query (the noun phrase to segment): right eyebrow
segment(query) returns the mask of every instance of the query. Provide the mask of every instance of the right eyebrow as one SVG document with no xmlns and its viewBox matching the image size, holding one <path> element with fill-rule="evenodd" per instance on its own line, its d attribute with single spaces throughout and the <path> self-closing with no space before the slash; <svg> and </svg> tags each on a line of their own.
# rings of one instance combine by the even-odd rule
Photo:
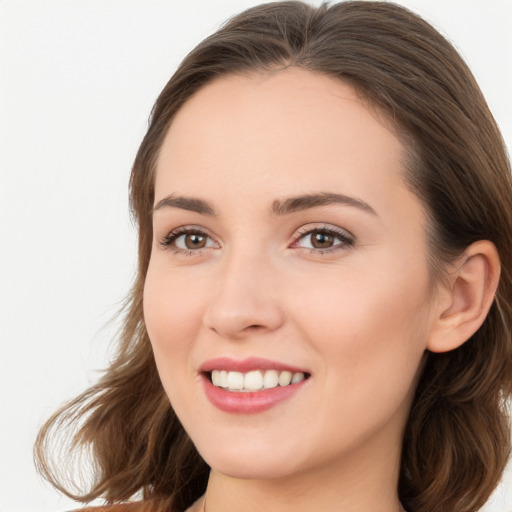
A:
<svg viewBox="0 0 512 512">
<path fill-rule="evenodd" d="M 325 192 L 321 192 L 292 197 L 284 200 L 276 200 L 272 203 L 271 212 L 274 215 L 281 216 L 295 212 L 332 204 L 340 204 L 360 209 L 360 210 L 374 215 L 378 215 L 373 208 L 367 203 L 360 199 L 341 194 Z M 212 216 L 217 216 L 212 204 L 203 199 L 170 194 L 158 202 L 153 209 L 153 213 L 165 207 L 172 207 L 194 212 L 205 215 Z"/>
<path fill-rule="evenodd" d="M 204 200 L 195 198 L 176 196 L 172 194 L 165 197 L 156 204 L 153 209 L 153 213 L 158 210 L 165 207 L 171 207 L 178 208 L 210 216 L 215 216 L 216 214 L 211 204 Z"/>
</svg>

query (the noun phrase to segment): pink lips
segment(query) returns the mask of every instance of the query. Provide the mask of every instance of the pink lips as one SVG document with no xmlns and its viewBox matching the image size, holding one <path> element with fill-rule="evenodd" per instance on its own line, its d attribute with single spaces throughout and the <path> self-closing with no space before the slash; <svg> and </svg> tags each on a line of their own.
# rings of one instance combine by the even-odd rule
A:
<svg viewBox="0 0 512 512">
<path fill-rule="evenodd" d="M 207 373 L 216 370 L 236 371 L 244 373 L 254 370 L 267 370 L 274 369 L 280 371 L 301 372 L 307 374 L 306 370 L 270 360 L 258 358 L 250 358 L 242 360 L 235 360 L 223 357 L 210 360 L 201 365 L 203 387 L 206 395 L 212 404 L 222 411 L 230 413 L 249 414 L 261 412 L 269 409 L 283 401 L 295 395 L 309 379 L 287 386 L 271 388 L 253 392 L 240 392 L 228 391 L 213 385 Z"/>
<path fill-rule="evenodd" d="M 212 359 L 207 361 L 201 365 L 200 370 L 203 372 L 209 372 L 216 369 L 231 371 L 248 372 L 254 370 L 267 370 L 274 369 L 280 371 L 289 371 L 293 373 L 298 372 L 307 373 L 307 370 L 295 367 L 282 363 L 266 359 L 253 357 L 241 360 L 236 360 L 226 357 Z"/>
</svg>

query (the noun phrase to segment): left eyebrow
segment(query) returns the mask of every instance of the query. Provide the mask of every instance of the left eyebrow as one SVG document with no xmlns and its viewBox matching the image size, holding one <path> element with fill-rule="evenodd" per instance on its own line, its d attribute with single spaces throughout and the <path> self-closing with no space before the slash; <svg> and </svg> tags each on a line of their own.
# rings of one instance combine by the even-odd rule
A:
<svg viewBox="0 0 512 512">
<path fill-rule="evenodd" d="M 272 213 L 279 216 L 320 206 L 335 204 L 340 204 L 357 208 L 374 215 L 378 216 L 375 210 L 367 203 L 360 199 L 341 194 L 322 192 L 318 193 L 298 196 L 282 200 L 275 200 L 272 205 Z"/>
<path fill-rule="evenodd" d="M 321 192 L 317 193 L 297 196 L 281 200 L 274 200 L 272 204 L 271 211 L 273 215 L 280 216 L 320 206 L 335 204 L 340 204 L 357 208 L 373 215 L 377 215 L 376 211 L 367 203 L 360 199 L 336 193 Z M 198 198 L 179 196 L 172 194 L 160 200 L 154 207 L 153 212 L 166 207 L 172 207 L 195 212 L 204 215 L 215 216 L 216 214 L 212 204 L 202 199 Z"/>
</svg>

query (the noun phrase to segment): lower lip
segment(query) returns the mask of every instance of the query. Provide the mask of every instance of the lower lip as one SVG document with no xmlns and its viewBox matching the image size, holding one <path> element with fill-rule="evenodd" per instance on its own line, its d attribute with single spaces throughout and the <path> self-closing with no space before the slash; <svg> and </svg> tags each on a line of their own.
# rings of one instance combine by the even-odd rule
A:
<svg viewBox="0 0 512 512">
<path fill-rule="evenodd" d="M 244 392 L 228 391 L 213 385 L 207 376 L 203 376 L 203 381 L 205 392 L 207 397 L 214 406 L 225 412 L 243 414 L 251 414 L 261 412 L 269 409 L 273 407 L 296 394 L 303 386 L 307 379 L 295 384 L 281 387 L 281 386 L 260 391 L 252 392 Z"/>
</svg>

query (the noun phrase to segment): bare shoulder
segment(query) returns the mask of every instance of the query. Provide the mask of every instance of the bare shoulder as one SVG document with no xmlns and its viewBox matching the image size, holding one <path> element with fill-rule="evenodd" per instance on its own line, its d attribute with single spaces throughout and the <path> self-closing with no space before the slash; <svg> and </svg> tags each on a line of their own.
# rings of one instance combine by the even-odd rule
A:
<svg viewBox="0 0 512 512">
<path fill-rule="evenodd" d="M 153 503 L 142 501 L 132 502 L 116 504 L 81 508 L 69 512 L 156 512 L 156 510 L 163 512 L 164 511 Z M 202 512 L 204 497 L 201 497 L 191 505 L 185 512 Z"/>
<path fill-rule="evenodd" d="M 71 511 L 69 512 L 142 512 L 142 502 L 129 502 L 131 503 L 126 503 L 109 505 L 92 507 L 88 507 Z"/>
</svg>

